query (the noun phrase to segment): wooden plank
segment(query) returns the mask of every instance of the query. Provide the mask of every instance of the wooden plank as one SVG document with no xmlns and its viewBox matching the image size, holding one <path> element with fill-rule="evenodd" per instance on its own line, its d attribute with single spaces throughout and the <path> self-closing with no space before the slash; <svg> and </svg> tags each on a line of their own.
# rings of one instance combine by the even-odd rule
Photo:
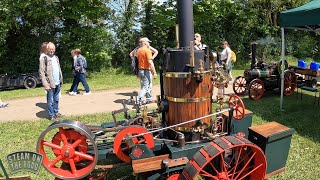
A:
<svg viewBox="0 0 320 180">
<path fill-rule="evenodd" d="M 294 68 L 294 72 L 302 75 L 307 75 L 311 76 L 318 77 L 320 76 L 320 71 L 319 71 L 308 69 Z"/>
<path fill-rule="evenodd" d="M 249 129 L 261 135 L 266 138 L 268 138 L 270 135 L 282 132 L 288 130 L 289 128 L 276 122 L 271 122 L 267 123 L 260 125 L 253 126 L 249 127 Z"/>
<path fill-rule="evenodd" d="M 162 163 L 164 159 L 168 160 L 168 167 L 173 167 L 183 165 L 188 163 L 186 162 L 189 162 L 188 158 L 185 157 L 176 159 L 169 159 L 169 155 L 167 154 L 168 155 L 163 155 L 150 158 L 147 158 L 139 160 L 133 160 L 132 162 L 133 172 L 137 174 L 139 173 L 152 171 L 157 170 L 161 170 L 159 169 L 165 168 Z"/>
<path fill-rule="evenodd" d="M 161 159 L 159 160 L 167 159 L 169 158 L 169 154 L 166 154 L 162 155 L 153 157 L 141 159 L 135 160 L 132 161 L 133 166 L 135 164 L 144 163 L 156 160 L 157 160 Z"/>
</svg>

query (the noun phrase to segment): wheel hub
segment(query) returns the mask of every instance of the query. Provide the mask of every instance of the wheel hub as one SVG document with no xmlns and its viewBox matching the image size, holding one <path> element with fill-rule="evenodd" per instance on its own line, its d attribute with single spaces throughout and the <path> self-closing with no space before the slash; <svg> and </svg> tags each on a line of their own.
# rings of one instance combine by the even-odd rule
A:
<svg viewBox="0 0 320 180">
<path fill-rule="evenodd" d="M 72 158 L 74 156 L 75 152 L 74 148 L 73 148 L 69 145 L 62 147 L 61 154 L 66 158 Z"/>
<path fill-rule="evenodd" d="M 228 180 L 228 178 L 226 172 L 220 172 L 222 173 L 218 173 L 218 179 L 221 180 Z"/>
</svg>

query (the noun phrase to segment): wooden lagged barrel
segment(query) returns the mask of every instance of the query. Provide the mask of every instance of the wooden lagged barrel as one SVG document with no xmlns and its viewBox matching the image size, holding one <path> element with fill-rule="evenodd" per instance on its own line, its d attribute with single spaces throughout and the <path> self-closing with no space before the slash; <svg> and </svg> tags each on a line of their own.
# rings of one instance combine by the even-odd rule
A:
<svg viewBox="0 0 320 180">
<path fill-rule="evenodd" d="M 203 75 L 203 79 L 201 82 L 197 82 L 197 75 L 186 72 L 168 72 L 163 74 L 164 78 L 164 95 L 168 102 L 169 107 L 166 113 L 166 118 L 168 125 L 173 125 L 193 119 L 201 117 L 208 115 L 212 112 L 211 102 L 212 90 L 211 76 L 210 71 L 206 71 Z M 180 129 L 186 129 L 194 126 L 197 122 L 193 122 L 180 126 L 179 130 Z M 206 124 L 210 124 L 210 117 L 201 120 Z"/>
</svg>

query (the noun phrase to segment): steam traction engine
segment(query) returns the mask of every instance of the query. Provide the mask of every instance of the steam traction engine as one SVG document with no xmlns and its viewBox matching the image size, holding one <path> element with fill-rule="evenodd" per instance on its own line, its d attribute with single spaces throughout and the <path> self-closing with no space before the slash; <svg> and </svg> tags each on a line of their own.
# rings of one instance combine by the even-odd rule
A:
<svg viewBox="0 0 320 180">
<path fill-rule="evenodd" d="M 37 146 L 37 151 L 43 155 L 43 167 L 59 179 L 79 179 L 83 178 L 96 179 L 104 179 L 104 174 L 98 175 L 94 172 L 100 172 L 108 169 L 130 164 L 137 179 L 147 179 L 192 180 L 196 179 L 241 180 L 263 180 L 267 174 L 277 172 L 285 165 L 267 167 L 268 156 L 264 156 L 269 139 L 259 140 L 274 129 L 280 129 L 275 126 L 268 126 L 261 128 L 267 131 L 260 137 L 257 133 L 260 128 L 252 129 L 253 133 L 238 131 L 239 125 L 247 131 L 252 122 L 241 124 L 246 121 L 247 112 L 241 99 L 235 95 L 231 96 L 226 107 L 224 100 L 224 88 L 228 82 L 223 76 L 211 76 L 216 74 L 212 66 L 213 61 L 208 59 L 208 51 L 195 51 L 192 46 L 193 30 L 192 0 L 178 0 L 178 6 L 180 30 L 179 32 L 180 48 L 176 49 L 167 49 L 166 57 L 161 78 L 161 94 L 158 98 L 158 112 L 148 112 L 146 107 L 142 106 L 134 118 L 129 117 L 126 107 L 122 111 L 127 116 L 125 120 L 106 123 L 99 125 L 91 125 L 76 121 L 67 120 L 54 122 L 40 135 Z M 212 107 L 213 84 L 218 90 L 215 101 L 218 105 L 213 113 Z M 288 148 L 282 154 L 278 147 L 277 155 L 288 156 Z M 282 134 L 280 139 L 287 139 Z M 246 137 L 252 137 L 250 142 Z M 271 159 L 278 160 L 279 158 L 272 157 Z M 285 127 L 280 130 L 288 130 Z"/>
<path fill-rule="evenodd" d="M 235 79 L 233 85 L 233 89 L 236 95 L 244 95 L 248 91 L 250 99 L 256 100 L 260 99 L 263 95 L 265 91 L 269 91 L 277 88 L 281 89 L 281 62 L 270 64 L 263 62 L 257 62 L 256 57 L 256 43 L 252 43 L 252 54 L 251 69 L 245 69 L 244 76 L 240 76 Z M 288 69 L 288 64 L 286 61 L 285 65 L 284 80 L 284 95 L 289 96 L 293 94 L 295 89 L 297 86 L 297 79 L 294 71 Z"/>
</svg>

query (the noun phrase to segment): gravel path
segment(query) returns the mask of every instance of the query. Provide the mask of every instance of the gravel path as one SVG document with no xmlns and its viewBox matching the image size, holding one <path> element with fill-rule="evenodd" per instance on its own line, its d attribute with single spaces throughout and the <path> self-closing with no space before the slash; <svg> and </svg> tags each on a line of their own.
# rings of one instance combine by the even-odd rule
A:
<svg viewBox="0 0 320 180">
<path fill-rule="evenodd" d="M 128 100 L 134 91 L 139 91 L 139 88 L 124 88 L 122 89 L 108 90 L 106 91 L 92 92 L 92 94 L 87 96 L 81 95 L 74 96 L 70 96 L 67 94 L 62 94 L 60 101 L 60 113 L 67 116 L 75 115 L 92 114 L 106 112 L 111 112 L 115 110 L 121 109 L 123 107 L 121 103 L 124 100 Z M 32 120 L 42 118 L 47 118 L 46 105 L 46 98 L 45 94 L 41 97 L 30 98 L 5 101 L 9 103 L 9 106 L 5 108 L 0 108 L 0 122 L 3 122 L 19 120 Z M 153 86 L 153 92 L 154 99 L 156 99 L 156 95 L 160 95 L 160 86 Z M 231 85 L 226 89 L 226 93 L 232 93 L 233 91 Z M 132 108 L 132 106 L 128 106 L 128 108 Z M 215 92 L 217 91 L 215 88 Z"/>
</svg>

